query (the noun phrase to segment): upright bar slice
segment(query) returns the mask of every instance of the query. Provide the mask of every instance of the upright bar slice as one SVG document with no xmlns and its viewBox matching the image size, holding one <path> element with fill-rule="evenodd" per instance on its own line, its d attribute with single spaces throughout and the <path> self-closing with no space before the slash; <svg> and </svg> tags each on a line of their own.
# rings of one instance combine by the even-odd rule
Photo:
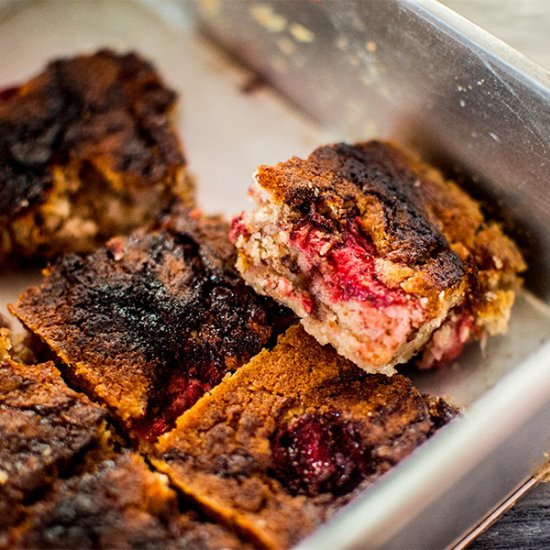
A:
<svg viewBox="0 0 550 550">
<path fill-rule="evenodd" d="M 442 400 L 430 400 L 420 395 L 407 378 L 397 375 L 390 378 L 380 374 L 368 374 L 340 356 L 329 346 L 322 347 L 298 325 L 289 329 L 271 352 L 265 350 L 214 389 L 178 419 L 176 428 L 161 437 L 156 445 L 157 458 L 152 461 L 157 469 L 168 474 L 172 483 L 210 510 L 252 537 L 262 546 L 270 548 L 288 548 L 297 542 L 395 464 L 404 458 L 457 412 Z"/>
<path fill-rule="evenodd" d="M 23 85 L 0 92 L 0 261 L 11 255 L 24 257 L 51 256 L 67 251 L 88 252 L 115 234 L 129 232 L 157 213 L 175 196 L 192 201 L 191 185 L 185 175 L 185 161 L 172 119 L 176 98 L 175 93 L 164 85 L 153 66 L 134 53 L 120 55 L 108 50 L 102 50 L 94 54 L 56 60 L 49 64 L 43 72 Z"/>
<path fill-rule="evenodd" d="M 517 273 L 526 268 L 516 245 L 505 236 L 498 224 L 484 220 L 480 206 L 455 184 L 444 180 L 440 173 L 390 144 L 373 141 L 354 145 L 339 144 L 317 148 L 305 161 L 295 157 L 274 166 L 261 166 L 255 175 L 256 183 L 249 192 L 257 204 L 257 209 L 234 219 L 231 236 L 239 251 L 237 267 L 247 282 L 260 293 L 270 296 L 293 309 L 299 316 L 305 329 L 322 343 L 331 343 L 340 353 L 368 371 L 392 374 L 395 364 L 405 362 L 424 349 L 419 365 L 428 367 L 455 359 L 467 341 L 505 331 L 518 281 Z"/>
<path fill-rule="evenodd" d="M 47 277 L 41 286 L 27 290 L 11 310 L 31 332 L 39 336 L 65 365 L 64 370 L 74 383 L 95 398 L 101 399 L 138 439 L 153 440 L 171 426 L 177 417 L 204 393 L 219 383 L 227 373 L 236 369 L 260 351 L 278 331 L 288 326 L 289 312 L 246 286 L 234 268 L 235 251 L 228 239 L 228 225 L 218 218 L 203 218 L 198 211 L 189 211 L 178 204 L 154 229 L 137 231 L 128 237 L 116 237 L 92 255 L 84 258 L 73 255 L 66 256 L 49 270 Z"/>
</svg>

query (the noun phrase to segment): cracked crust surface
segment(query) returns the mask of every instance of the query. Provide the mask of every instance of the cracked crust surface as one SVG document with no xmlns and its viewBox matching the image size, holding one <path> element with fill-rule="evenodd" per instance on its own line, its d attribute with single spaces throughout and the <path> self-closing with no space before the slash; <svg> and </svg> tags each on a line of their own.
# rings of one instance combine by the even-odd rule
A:
<svg viewBox="0 0 550 550">
<path fill-rule="evenodd" d="M 175 195 L 192 202 L 191 186 L 185 175 L 185 161 L 176 132 L 171 120 L 176 100 L 176 94 L 166 87 L 150 64 L 134 53 L 119 55 L 107 49 L 93 54 L 52 61 L 41 74 L 24 84 L 0 94 L 0 260 L 8 256 L 50 256 L 69 251 L 88 252 L 114 234 L 128 232 L 159 211 Z"/>
<path fill-rule="evenodd" d="M 176 492 L 169 487 L 167 477 L 151 470 L 139 454 L 129 451 L 115 452 L 110 432 L 105 429 L 106 411 L 67 386 L 52 362 L 25 366 L 5 356 L 0 362 L 0 511 L 2 518 L 0 529 L 0 548 L 133 548 L 140 547 L 185 548 L 191 550 L 234 550 L 251 547 L 227 529 L 208 520 L 195 509 L 180 506 Z M 9 342 L 8 334 L 0 332 L 0 344 Z"/>
<path fill-rule="evenodd" d="M 71 461 L 75 460 L 84 450 L 97 443 L 103 437 L 105 410 L 90 402 L 88 398 L 68 388 L 63 381 L 59 372 L 51 362 L 37 365 L 23 365 L 5 357 L 0 363 L 0 509 L 2 520 L 0 531 L 0 546 L 8 528 L 20 519 L 22 504 L 37 495 L 55 479 Z"/>
<path fill-rule="evenodd" d="M 27 510 L 28 518 L 12 535 L 11 548 L 184 548 L 192 550 L 218 550 L 222 548 L 233 550 L 249 547 L 226 529 L 201 519 L 193 512 L 179 513 L 177 494 L 168 486 L 166 476 L 150 471 L 141 457 L 134 453 L 125 453 L 106 458 L 96 464 L 88 471 L 66 479 L 58 480 L 50 494 Z"/>
<path fill-rule="evenodd" d="M 285 548 L 293 545 L 391 467 L 409 454 L 431 434 L 438 421 L 442 424 L 447 420 L 418 393 L 409 380 L 402 376 L 369 375 L 339 355 L 329 346 L 322 347 L 298 325 L 290 328 L 271 352 L 264 351 L 226 380 L 178 419 L 176 428 L 159 439 L 156 448 L 158 458 L 152 461 L 156 468 L 167 473 L 173 483 L 214 513 L 237 526 L 264 546 L 271 548 Z M 336 469 L 325 475 L 316 473 L 330 456 L 304 470 L 302 475 L 317 477 L 318 484 L 305 491 L 288 484 L 283 473 L 279 475 L 273 443 L 278 429 L 314 418 L 343 426 L 339 438 L 354 437 L 347 449 L 359 462 L 366 462 L 365 468 L 350 485 L 350 473 L 336 461 Z M 306 460 L 322 446 L 326 437 L 322 437 L 301 455 Z M 332 490 L 327 477 L 336 478 L 336 489 Z M 323 433 L 327 436 L 335 433 L 329 425 Z M 291 469 L 296 465 L 292 459 L 286 467 Z M 306 441 L 311 437 L 307 429 L 304 435 Z"/>
<path fill-rule="evenodd" d="M 287 326 L 288 313 L 269 299 L 257 295 L 242 280 L 234 268 L 235 251 L 227 237 L 228 225 L 219 218 L 206 218 L 197 211 L 178 205 L 152 229 L 138 231 L 127 237 L 116 237 L 92 255 L 83 258 L 73 255 L 66 256 L 51 268 L 42 286 L 28 289 L 10 309 L 31 332 L 41 338 L 65 365 L 64 369 L 73 382 L 108 405 L 112 412 L 131 429 L 134 437 L 152 439 L 169 428 L 177 417 L 203 394 L 260 351 L 280 329 Z"/>
<path fill-rule="evenodd" d="M 517 248 L 496 223 L 485 221 L 479 205 L 454 183 L 443 179 L 439 172 L 391 144 L 373 141 L 354 145 L 338 144 L 318 148 L 305 160 L 294 157 L 277 165 L 259 167 L 251 194 L 259 207 L 233 221 L 232 237 L 239 251 L 238 267 L 243 276 L 258 292 L 269 295 L 289 306 L 300 316 L 306 329 L 323 343 L 330 342 L 341 353 L 366 369 L 391 374 L 396 363 L 405 362 L 424 347 L 432 348 L 422 360 L 425 367 L 448 358 L 471 338 L 505 331 L 518 280 L 517 274 L 526 268 Z M 440 326 L 443 330 L 438 339 L 440 345 L 431 346 L 430 339 Z"/>
</svg>

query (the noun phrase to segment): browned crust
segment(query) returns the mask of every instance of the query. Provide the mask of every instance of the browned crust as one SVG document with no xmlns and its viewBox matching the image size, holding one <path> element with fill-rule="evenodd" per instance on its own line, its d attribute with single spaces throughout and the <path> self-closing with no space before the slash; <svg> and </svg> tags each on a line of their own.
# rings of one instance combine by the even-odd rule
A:
<svg viewBox="0 0 550 550">
<path fill-rule="evenodd" d="M 227 224 L 219 218 L 203 218 L 200 213 L 177 206 L 153 231 L 140 230 L 128 237 L 116 237 L 89 257 L 65 256 L 50 271 L 41 287 L 29 288 L 11 310 L 31 332 L 39 336 L 66 365 L 67 373 L 77 385 L 109 405 L 116 417 L 129 424 L 143 420 L 152 421 L 162 419 L 164 411 L 187 394 L 189 379 L 195 390 L 188 390 L 195 396 L 169 414 L 169 422 L 173 422 L 180 412 L 192 404 L 205 391 L 220 382 L 225 374 L 237 368 L 262 349 L 289 315 L 269 299 L 257 296 L 240 278 L 234 268 L 235 252 L 227 237 Z"/>
<path fill-rule="evenodd" d="M 93 404 L 84 396 L 68 388 L 52 363 L 36 365 L 21 365 L 7 358 L 0 362 L 0 511 L 2 518 L 0 533 L 0 546 L 8 528 L 17 522 L 21 515 L 21 505 L 50 484 L 85 449 L 98 442 L 103 433 L 104 410 Z"/>
<path fill-rule="evenodd" d="M 177 494 L 169 488 L 164 477 L 149 470 L 141 457 L 132 452 L 108 457 L 93 466 L 91 471 L 57 482 L 50 494 L 27 510 L 28 518 L 12 535 L 11 547 L 18 548 L 160 548 L 233 549 L 248 548 L 245 544 L 224 528 L 199 519 L 193 512 L 179 513 Z"/>
<path fill-rule="evenodd" d="M 272 193 L 276 201 L 287 204 L 304 216 L 327 223 L 329 229 L 341 229 L 359 217 L 369 216 L 369 233 L 375 242 L 378 253 L 392 260 L 414 265 L 424 263 L 446 245 L 445 239 L 435 224 L 430 222 L 423 198 L 416 192 L 415 181 L 419 178 L 400 151 L 378 142 L 350 145 L 342 143 L 318 148 L 305 161 L 296 157 L 272 167 L 265 166 L 259 167 L 257 179 L 261 186 Z M 453 271 L 449 275 L 449 284 L 453 284 Z M 456 279 L 463 275 L 457 270 Z"/>
<path fill-rule="evenodd" d="M 47 240 L 64 236 L 57 216 L 64 207 L 60 199 L 67 198 L 79 215 L 99 223 L 98 234 L 90 243 L 79 245 L 80 251 L 88 250 L 118 230 L 129 231 L 121 218 L 117 227 L 108 227 L 113 223 L 101 222 L 105 212 L 94 211 L 93 202 L 100 195 L 111 194 L 127 208 L 144 208 L 143 204 L 132 204 L 136 200 L 153 202 L 147 208 L 157 211 L 171 194 L 189 195 L 189 187 L 184 178 L 185 159 L 171 119 L 176 100 L 176 94 L 164 85 L 152 65 L 133 53 L 120 55 L 106 49 L 94 54 L 56 60 L 50 63 L 43 72 L 0 100 L 0 228 L 7 228 L 0 236 L 0 253 L 8 254 L 11 248 L 21 254 L 49 254 L 72 249 L 69 237 L 60 245 Z"/>
<path fill-rule="evenodd" d="M 441 290 L 462 288 L 469 308 L 476 312 L 476 321 L 491 323 L 490 315 L 498 316 L 509 306 L 509 298 L 495 297 L 489 292 L 514 290 L 519 284 L 518 274 L 527 268 L 516 246 L 503 232 L 497 223 L 485 221 L 479 204 L 452 182 L 446 181 L 438 171 L 390 143 L 372 141 L 353 145 L 341 143 L 318 148 L 305 160 L 295 157 L 274 166 L 260 166 L 256 178 L 259 185 L 270 193 L 275 203 L 287 205 L 298 219 L 305 219 L 316 225 L 335 233 L 341 232 L 349 222 L 359 221 L 364 232 L 372 240 L 378 255 L 402 266 L 402 275 L 396 269 L 392 275 L 406 282 L 402 285 L 407 292 L 430 298 L 435 308 L 435 298 Z M 414 268 L 414 276 L 410 277 L 410 267 Z"/>
<path fill-rule="evenodd" d="M 204 506 L 246 531 L 262 545 L 272 548 L 286 548 L 295 543 L 426 439 L 433 427 L 428 404 L 407 379 L 399 375 L 389 378 L 383 375 L 368 375 L 341 357 L 329 346 L 322 347 L 299 327 L 291 327 L 271 352 L 263 352 L 212 391 L 179 419 L 175 429 L 161 438 L 156 447 L 159 458 L 153 461 L 158 469 L 167 473 L 175 485 L 198 500 Z M 300 494 L 294 496 L 273 476 L 270 440 L 277 426 L 301 415 L 333 413 L 337 413 L 339 419 L 352 422 L 362 435 L 364 445 L 372 449 L 373 471 L 351 494 L 337 496 L 327 493 L 311 497 Z"/>
</svg>

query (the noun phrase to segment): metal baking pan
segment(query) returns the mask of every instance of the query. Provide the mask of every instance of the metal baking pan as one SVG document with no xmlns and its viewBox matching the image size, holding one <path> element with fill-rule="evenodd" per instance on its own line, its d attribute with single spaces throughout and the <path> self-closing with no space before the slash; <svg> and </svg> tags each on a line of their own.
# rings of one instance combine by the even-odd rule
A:
<svg viewBox="0 0 550 550">
<path fill-rule="evenodd" d="M 550 159 L 550 76 L 518 53 L 436 2 L 396 0 L 254 1 L 148 2 L 12 2 L 0 1 L 0 85 L 8 85 L 33 75 L 51 58 L 108 46 L 122 50 L 136 49 L 151 60 L 182 97 L 179 124 L 192 170 L 198 177 L 199 202 L 205 210 L 233 214 L 247 207 L 246 190 L 257 165 L 308 154 L 315 146 L 328 141 L 390 138 L 412 148 L 465 181 L 474 195 L 493 205 L 527 248 L 530 271 L 513 311 L 509 334 L 489 340 L 483 350 L 475 344 L 451 368 L 418 374 L 414 379 L 422 390 L 445 396 L 465 408 L 465 415 L 431 440 L 300 545 L 303 549 L 370 548 L 441 548 L 461 545 L 488 513 L 528 482 L 550 449 L 550 205 L 548 166 Z M 0 306 L 15 299 L 20 291 L 38 277 L 35 272 L 0 273 Z"/>
</svg>

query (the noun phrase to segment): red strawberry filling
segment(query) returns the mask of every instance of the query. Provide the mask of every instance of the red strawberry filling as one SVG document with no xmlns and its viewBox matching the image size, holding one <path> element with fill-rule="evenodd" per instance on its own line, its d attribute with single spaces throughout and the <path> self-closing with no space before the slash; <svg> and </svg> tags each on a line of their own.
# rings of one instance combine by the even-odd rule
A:
<svg viewBox="0 0 550 550">
<path fill-rule="evenodd" d="M 162 390 L 162 394 L 157 400 L 153 399 L 145 416 L 134 425 L 134 429 L 140 438 L 153 442 L 161 435 L 173 428 L 178 417 L 185 411 L 190 408 L 208 391 L 220 383 L 226 371 L 213 366 L 196 376 L 183 372 L 174 372 Z"/>
<path fill-rule="evenodd" d="M 249 236 L 250 234 L 244 219 L 244 212 L 239 215 L 234 217 L 231 222 L 231 226 L 229 236 L 231 242 L 235 243 L 240 235 Z"/>
<path fill-rule="evenodd" d="M 312 496 L 327 492 L 336 495 L 342 495 L 352 490 L 367 476 L 374 472 L 371 451 L 362 443 L 360 435 L 353 422 L 343 420 L 338 412 L 330 412 L 319 415 L 308 414 L 295 419 L 288 424 L 279 426 L 271 438 L 271 448 L 275 475 L 292 494 L 301 494 Z"/>
<path fill-rule="evenodd" d="M 346 231 L 338 239 L 326 232 L 307 223 L 296 225 L 291 234 L 291 243 L 303 254 L 310 270 L 318 270 L 323 277 L 323 283 L 333 301 L 342 301 L 355 300 L 370 303 L 373 307 L 384 308 L 395 305 L 409 305 L 413 307 L 418 305 L 400 288 L 390 289 L 376 277 L 374 264 L 375 254 L 374 246 L 361 232 L 357 224 L 350 224 Z"/>
<path fill-rule="evenodd" d="M 476 337 L 479 338 L 480 334 L 474 323 L 474 318 L 471 312 L 466 309 L 452 313 L 443 325 L 436 330 L 433 335 L 427 348 L 418 364 L 419 367 L 423 369 L 435 368 L 452 362 L 458 358 L 462 352 L 465 345 L 471 341 Z"/>
</svg>

